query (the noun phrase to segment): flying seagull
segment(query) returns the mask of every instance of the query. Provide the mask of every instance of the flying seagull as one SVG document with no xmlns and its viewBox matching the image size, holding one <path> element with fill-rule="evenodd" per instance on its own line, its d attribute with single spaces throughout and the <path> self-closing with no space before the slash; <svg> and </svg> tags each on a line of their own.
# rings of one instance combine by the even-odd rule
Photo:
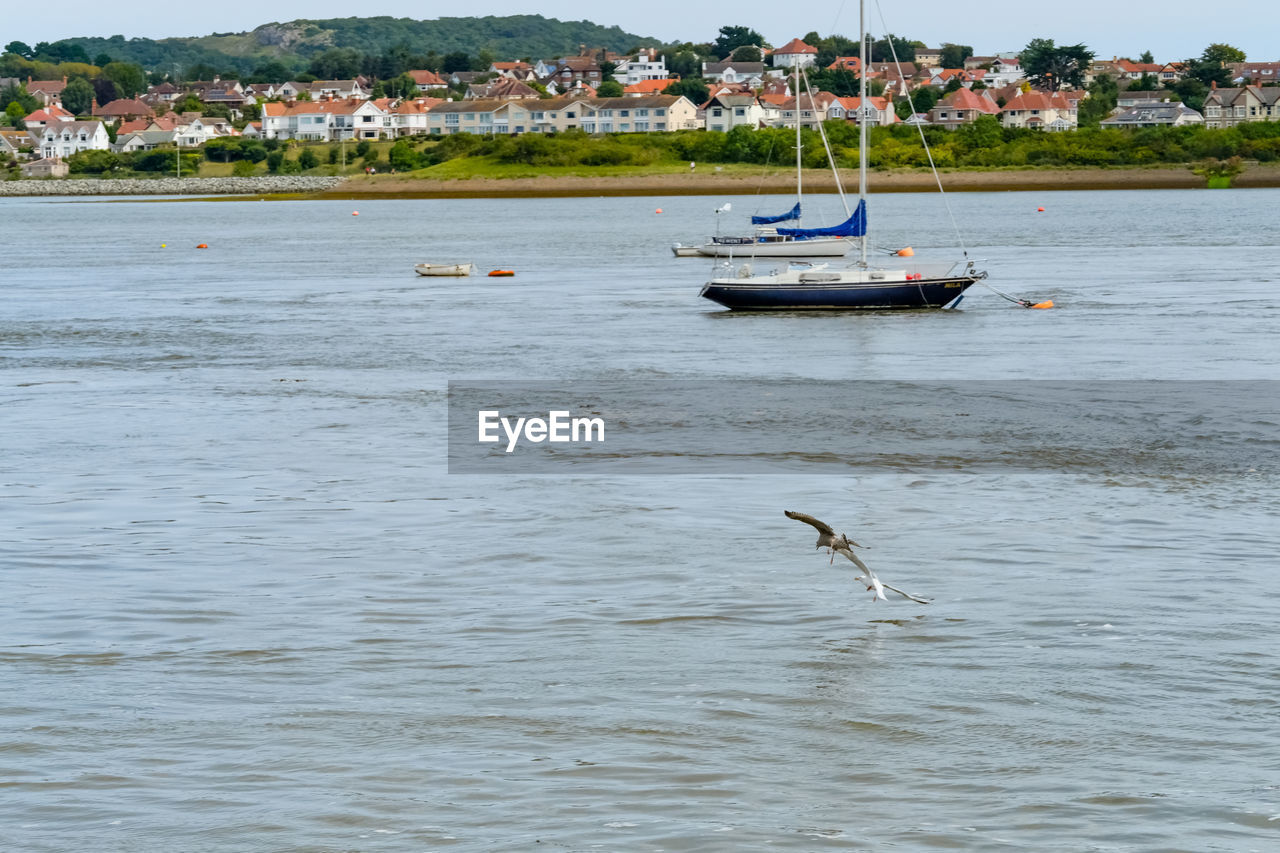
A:
<svg viewBox="0 0 1280 853">
<path fill-rule="evenodd" d="M 856 565 L 863 573 L 854 580 L 865 584 L 868 591 L 873 591 L 873 599 L 887 600 L 883 590 L 888 590 L 917 603 L 928 604 L 929 601 L 915 596 L 881 581 L 873 570 L 866 566 L 852 550 L 852 547 L 864 547 L 849 539 L 845 534 L 837 533 L 827 524 L 809 515 L 788 510 L 784 512 L 787 517 L 806 523 L 818 530 L 819 534 L 816 547 L 830 549 L 832 562 L 836 553 L 840 553 Z"/>
</svg>

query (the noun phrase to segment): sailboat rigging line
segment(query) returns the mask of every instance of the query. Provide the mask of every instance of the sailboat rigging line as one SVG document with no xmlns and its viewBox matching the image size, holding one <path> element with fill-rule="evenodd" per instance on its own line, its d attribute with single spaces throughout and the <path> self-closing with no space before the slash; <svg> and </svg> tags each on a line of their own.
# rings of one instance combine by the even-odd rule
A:
<svg viewBox="0 0 1280 853">
<path fill-rule="evenodd" d="M 938 187 L 945 208 L 965 259 L 968 259 L 967 248 L 948 200 L 924 133 L 922 124 L 917 123 L 917 128 L 933 175 Z M 886 39 L 896 68 L 913 117 L 915 113 L 914 103 L 911 97 L 896 51 L 893 40 L 886 34 Z M 880 3 L 876 0 L 876 9 L 885 33 L 889 33 Z M 865 78 L 865 66 L 862 71 Z"/>
<path fill-rule="evenodd" d="M 815 117 L 815 121 L 821 138 L 828 161 L 831 166 L 836 186 L 845 214 L 846 218 L 852 216 L 852 211 L 849 206 L 847 200 L 839 174 L 837 165 L 830 146 L 824 127 L 824 121 L 818 118 L 818 105 L 811 88 L 806 74 L 801 69 L 800 73 L 804 82 L 805 90 L 808 94 Z M 797 115 L 799 115 L 799 95 L 797 95 Z"/>
<path fill-rule="evenodd" d="M 946 194 L 923 130 L 923 124 L 916 124 L 929 164 L 954 232 L 962 250 L 964 258 L 968 261 L 968 253 L 962 235 Z M 915 114 L 914 104 L 905 80 L 892 38 L 885 36 L 899 77 L 903 82 L 904 90 L 913 118 Z M 1004 293 L 987 283 L 984 276 L 978 283 L 1005 299 L 1026 308 L 1031 308 L 1036 304 L 1030 300 L 1020 299 Z M 876 0 L 875 5 L 885 34 L 889 33 L 879 0 Z M 864 80 L 866 68 L 864 62 L 861 72 Z M 862 38 L 865 45 L 866 36 Z"/>
</svg>

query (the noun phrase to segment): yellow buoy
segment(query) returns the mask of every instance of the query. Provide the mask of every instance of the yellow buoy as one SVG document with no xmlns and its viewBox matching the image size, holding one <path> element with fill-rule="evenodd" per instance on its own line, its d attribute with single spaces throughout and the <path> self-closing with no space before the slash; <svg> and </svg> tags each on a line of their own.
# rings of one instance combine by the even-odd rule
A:
<svg viewBox="0 0 1280 853">
<path fill-rule="evenodd" d="M 163 248 L 167 248 L 167 245 L 165 244 L 161 244 L 160 247 Z"/>
</svg>

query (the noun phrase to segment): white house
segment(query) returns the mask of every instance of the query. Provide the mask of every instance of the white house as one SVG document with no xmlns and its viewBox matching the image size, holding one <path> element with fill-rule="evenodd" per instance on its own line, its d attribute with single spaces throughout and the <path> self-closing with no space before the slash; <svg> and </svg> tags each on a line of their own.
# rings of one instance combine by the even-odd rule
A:
<svg viewBox="0 0 1280 853">
<path fill-rule="evenodd" d="M 725 61 L 723 62 L 702 62 L 702 77 L 713 83 L 743 83 L 753 88 L 758 88 L 762 86 L 766 72 L 764 62 L 745 62 Z"/>
<path fill-rule="evenodd" d="M 614 78 L 625 87 L 650 80 L 666 80 L 669 76 L 665 63 L 665 57 L 659 55 L 655 49 L 642 52 L 632 59 L 627 59 L 620 62 L 614 72 Z"/>
<path fill-rule="evenodd" d="M 774 50 L 771 57 L 771 62 L 774 67 L 792 68 L 798 65 L 803 68 L 816 64 L 817 48 L 811 46 L 796 37 L 783 46 Z"/>
<path fill-rule="evenodd" d="M 765 117 L 765 109 L 754 94 L 732 93 L 724 93 L 712 97 L 707 103 L 704 109 L 705 119 L 705 126 L 708 131 L 717 131 L 726 132 L 735 127 L 744 125 L 754 129 L 758 127 Z"/>
<path fill-rule="evenodd" d="M 1020 84 L 1025 78 L 1025 72 L 1016 60 L 997 58 L 981 79 L 988 88 L 1001 88 L 1006 86 Z"/>
<path fill-rule="evenodd" d="M 293 139 L 319 141 L 350 139 L 373 139 L 393 135 L 392 123 L 388 112 L 371 101 L 347 99 L 268 103 L 262 104 L 262 133 L 265 138 Z"/>
<path fill-rule="evenodd" d="M 86 150 L 110 150 L 110 140 L 102 121 L 89 120 L 64 122 L 44 128 L 39 138 L 41 157 L 48 159 L 65 159 L 76 153 Z"/>
<path fill-rule="evenodd" d="M 1077 110 L 1075 104 L 1058 93 L 1050 94 L 1033 91 L 1018 95 L 1006 103 L 1001 112 L 1000 119 L 1005 127 L 1024 127 L 1052 131 L 1071 130 L 1077 128 Z"/>
</svg>

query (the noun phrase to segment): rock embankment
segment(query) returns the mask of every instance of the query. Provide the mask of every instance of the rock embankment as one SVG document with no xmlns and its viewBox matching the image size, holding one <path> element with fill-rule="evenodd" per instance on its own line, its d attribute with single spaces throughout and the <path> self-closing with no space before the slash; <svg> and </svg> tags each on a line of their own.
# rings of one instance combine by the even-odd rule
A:
<svg viewBox="0 0 1280 853">
<path fill-rule="evenodd" d="M 0 181 L 0 196 L 70 196 L 133 195 L 170 195 L 275 194 L 314 193 L 332 189 L 344 181 L 342 177 L 280 175 L 251 177 L 131 179 L 40 179 Z"/>
</svg>

